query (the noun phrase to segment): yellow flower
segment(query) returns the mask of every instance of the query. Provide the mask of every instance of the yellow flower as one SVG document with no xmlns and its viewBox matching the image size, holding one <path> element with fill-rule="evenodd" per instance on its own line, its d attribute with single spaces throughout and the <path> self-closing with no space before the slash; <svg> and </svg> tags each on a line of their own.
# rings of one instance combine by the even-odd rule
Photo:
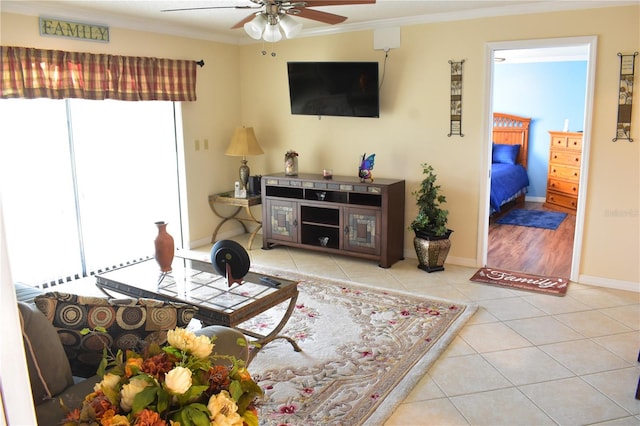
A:
<svg viewBox="0 0 640 426">
<path fill-rule="evenodd" d="M 211 396 L 207 407 L 211 414 L 210 417 L 212 426 L 243 426 L 243 418 L 237 413 L 238 407 L 227 391 L 221 391 L 219 394 Z"/>
<path fill-rule="evenodd" d="M 202 359 L 207 358 L 212 352 L 214 345 L 209 337 L 203 335 L 196 337 L 194 333 L 181 328 L 177 328 L 174 330 L 169 330 L 167 334 L 168 344 L 182 351 L 190 353 L 196 357 Z"/>
<path fill-rule="evenodd" d="M 128 384 L 123 385 L 121 392 L 121 408 L 127 412 L 131 410 L 134 399 L 137 394 L 142 391 L 145 387 L 150 386 L 150 383 L 146 380 L 142 378 L 132 378 Z"/>
<path fill-rule="evenodd" d="M 94 387 L 94 392 L 103 391 L 103 393 L 105 389 L 115 389 L 120 381 L 121 377 L 112 373 L 108 373 L 104 375 L 102 382 L 97 383 Z"/>
<path fill-rule="evenodd" d="M 212 352 L 214 345 L 209 337 L 203 335 L 196 337 L 191 341 L 187 351 L 191 353 L 196 357 L 200 359 L 204 359 L 208 357 Z"/>
<path fill-rule="evenodd" d="M 165 384 L 167 388 L 171 393 L 181 395 L 188 391 L 192 384 L 192 372 L 188 368 L 182 367 L 176 367 L 168 372 L 165 378 Z"/>
</svg>

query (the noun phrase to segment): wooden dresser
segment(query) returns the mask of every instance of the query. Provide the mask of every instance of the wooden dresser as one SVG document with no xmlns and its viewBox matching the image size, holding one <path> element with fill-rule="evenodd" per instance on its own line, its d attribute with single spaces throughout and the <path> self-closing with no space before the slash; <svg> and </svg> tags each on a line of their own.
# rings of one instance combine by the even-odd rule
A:
<svg viewBox="0 0 640 426">
<path fill-rule="evenodd" d="M 581 164 L 582 160 L 582 143 L 583 137 L 582 133 L 570 132 L 549 131 L 550 137 L 550 151 L 546 197 L 546 201 L 544 207 L 572 214 L 576 213 L 577 206 Z"/>
</svg>

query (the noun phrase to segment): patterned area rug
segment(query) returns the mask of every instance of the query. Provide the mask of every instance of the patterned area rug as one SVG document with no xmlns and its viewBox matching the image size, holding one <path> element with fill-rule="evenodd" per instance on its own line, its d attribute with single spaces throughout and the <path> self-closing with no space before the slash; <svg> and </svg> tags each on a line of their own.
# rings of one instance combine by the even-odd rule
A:
<svg viewBox="0 0 640 426">
<path fill-rule="evenodd" d="M 253 268 L 256 272 L 300 280 L 297 307 L 281 334 L 294 338 L 302 348 L 303 352 L 295 352 L 287 340 L 277 339 L 263 347 L 249 366 L 252 375 L 265 390 L 265 398 L 259 402 L 260 425 L 341 425 L 382 424 L 404 398 L 453 339 L 462 326 L 475 312 L 476 306 L 450 301 L 382 290 L 353 283 L 333 281 L 322 278 L 297 275 L 289 272 Z M 279 305 L 266 313 L 247 322 L 242 327 L 264 330 L 272 328 L 279 320 L 286 309 L 286 305 Z"/>
</svg>

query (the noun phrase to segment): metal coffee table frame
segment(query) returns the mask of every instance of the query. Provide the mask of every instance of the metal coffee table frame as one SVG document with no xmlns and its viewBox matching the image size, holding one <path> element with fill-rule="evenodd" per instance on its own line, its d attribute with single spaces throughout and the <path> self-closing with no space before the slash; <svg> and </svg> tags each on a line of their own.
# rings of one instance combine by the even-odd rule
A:
<svg viewBox="0 0 640 426">
<path fill-rule="evenodd" d="M 109 290 L 129 296 L 184 303 L 197 308 L 195 317 L 205 325 L 221 325 L 235 328 L 256 341 L 250 352 L 250 361 L 263 346 L 275 339 L 281 338 L 288 340 L 297 353 L 302 350 L 293 339 L 279 334 L 289 319 L 295 307 L 298 295 L 297 282 L 276 277 L 272 277 L 281 283 L 278 287 L 273 287 L 260 282 L 261 275 L 251 272 L 244 277 L 242 285 L 234 284 L 229 288 L 226 279 L 218 274 L 210 263 L 177 257 L 173 261 L 173 271 L 166 273 L 161 272 L 155 261 L 151 259 L 108 272 L 96 275 L 96 285 L 104 291 Z M 288 306 L 280 321 L 275 328 L 265 335 L 239 327 L 242 323 L 288 300 Z"/>
</svg>

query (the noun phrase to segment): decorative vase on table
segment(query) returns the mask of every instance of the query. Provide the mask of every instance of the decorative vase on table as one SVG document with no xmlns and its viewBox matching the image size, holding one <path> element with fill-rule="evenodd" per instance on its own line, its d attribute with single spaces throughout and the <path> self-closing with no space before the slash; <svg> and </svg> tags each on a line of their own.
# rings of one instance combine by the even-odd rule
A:
<svg viewBox="0 0 640 426">
<path fill-rule="evenodd" d="M 170 272 L 172 269 L 172 263 L 174 256 L 174 251 L 175 249 L 173 237 L 166 231 L 167 223 L 162 221 L 156 222 L 155 223 L 158 229 L 158 233 L 154 242 L 155 246 L 155 258 L 162 272 Z"/>
<path fill-rule="evenodd" d="M 290 150 L 285 153 L 284 165 L 285 175 L 288 176 L 298 176 L 298 154 L 296 151 Z"/>
</svg>

